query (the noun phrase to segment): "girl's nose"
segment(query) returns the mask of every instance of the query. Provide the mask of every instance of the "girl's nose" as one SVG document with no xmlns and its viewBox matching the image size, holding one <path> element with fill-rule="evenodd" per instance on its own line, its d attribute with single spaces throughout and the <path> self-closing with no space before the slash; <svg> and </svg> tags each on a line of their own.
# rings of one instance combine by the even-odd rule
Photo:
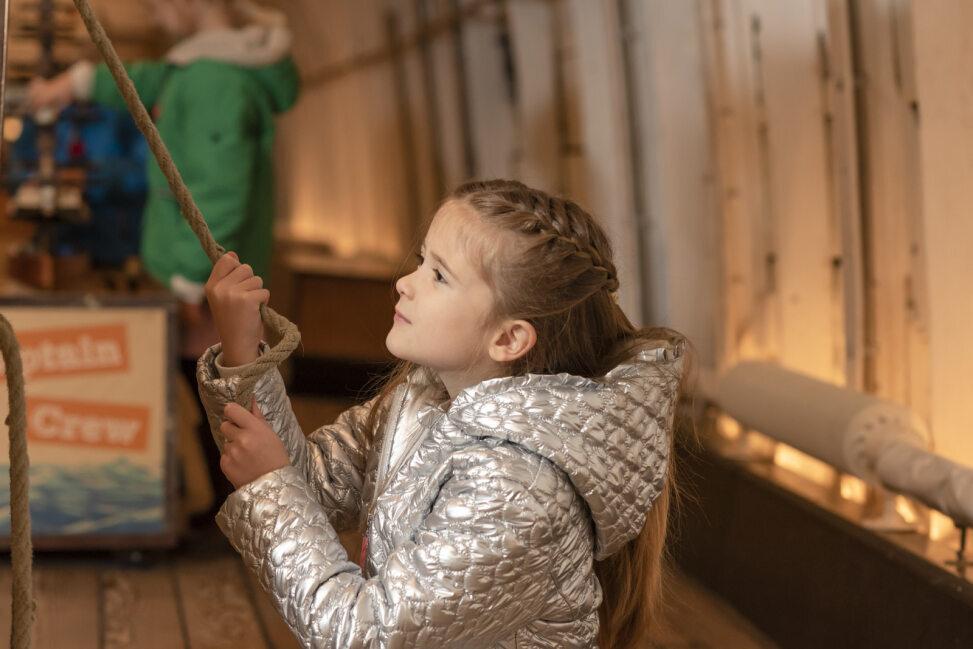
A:
<svg viewBox="0 0 973 649">
<path fill-rule="evenodd" d="M 396 290 L 401 296 L 410 297 L 412 296 L 412 291 L 411 278 L 414 273 L 399 278 L 396 282 L 395 286 Z"/>
</svg>

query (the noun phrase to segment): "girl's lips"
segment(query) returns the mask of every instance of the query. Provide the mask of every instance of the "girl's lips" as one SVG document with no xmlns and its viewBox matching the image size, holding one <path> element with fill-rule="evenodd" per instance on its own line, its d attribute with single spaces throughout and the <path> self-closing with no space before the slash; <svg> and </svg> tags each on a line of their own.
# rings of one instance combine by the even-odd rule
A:
<svg viewBox="0 0 973 649">
<path fill-rule="evenodd" d="M 397 310 L 395 310 L 394 319 L 394 320 L 407 324 L 411 324 L 411 321 L 406 318 Z"/>
</svg>

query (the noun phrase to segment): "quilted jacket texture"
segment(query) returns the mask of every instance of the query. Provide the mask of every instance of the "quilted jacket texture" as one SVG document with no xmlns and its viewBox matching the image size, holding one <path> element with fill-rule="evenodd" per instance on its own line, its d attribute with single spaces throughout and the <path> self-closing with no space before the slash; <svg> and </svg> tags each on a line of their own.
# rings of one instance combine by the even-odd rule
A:
<svg viewBox="0 0 973 649">
<path fill-rule="evenodd" d="M 675 399 L 682 366 L 681 350 L 659 342 L 597 380 L 570 375 L 529 375 L 488 380 L 466 389 L 449 403 L 441 384 L 418 372 L 396 390 L 385 426 L 372 438 L 364 429 L 371 402 L 352 408 L 306 437 L 299 427 L 277 370 L 263 376 L 255 392 L 261 411 L 287 447 L 292 465 L 270 472 L 235 491 L 222 506 L 216 521 L 266 589 L 297 638 L 308 648 L 595 648 L 601 592 L 592 563 L 613 554 L 640 532 L 649 509 L 662 489 L 667 470 Z M 216 440 L 223 406 L 233 398 L 239 379 L 219 375 L 217 345 L 199 359 L 199 386 Z M 364 568 L 348 557 L 335 531 L 367 523 Z M 392 458 L 392 439 L 402 435 L 399 453 Z"/>
</svg>

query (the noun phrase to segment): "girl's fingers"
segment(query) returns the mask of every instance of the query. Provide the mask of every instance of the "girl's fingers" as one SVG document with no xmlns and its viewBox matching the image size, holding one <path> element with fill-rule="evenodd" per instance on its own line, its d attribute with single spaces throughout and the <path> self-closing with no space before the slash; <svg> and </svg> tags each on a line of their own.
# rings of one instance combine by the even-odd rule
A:
<svg viewBox="0 0 973 649">
<path fill-rule="evenodd" d="M 228 252 L 219 258 L 214 265 L 210 276 L 213 281 L 217 282 L 221 280 L 232 271 L 240 265 L 239 259 L 234 252 Z"/>
<path fill-rule="evenodd" d="M 224 409 L 224 419 L 241 428 L 252 421 L 254 417 L 248 410 L 235 403 L 228 403 Z"/>
<path fill-rule="evenodd" d="M 231 442 L 238 436 L 241 431 L 241 428 L 232 422 L 227 420 L 222 422 L 220 426 L 220 431 L 224 438 L 225 442 Z"/>
<path fill-rule="evenodd" d="M 254 291 L 263 288 L 263 281 L 261 277 L 255 275 L 238 283 L 236 288 L 249 291 Z"/>
<path fill-rule="evenodd" d="M 258 299 L 258 303 L 264 304 L 268 304 L 270 299 L 270 291 L 267 289 L 260 289 L 252 292 L 253 296 Z"/>
<path fill-rule="evenodd" d="M 248 264 L 240 264 L 231 270 L 220 282 L 228 286 L 234 286 L 253 277 L 254 277 L 252 267 Z"/>
</svg>

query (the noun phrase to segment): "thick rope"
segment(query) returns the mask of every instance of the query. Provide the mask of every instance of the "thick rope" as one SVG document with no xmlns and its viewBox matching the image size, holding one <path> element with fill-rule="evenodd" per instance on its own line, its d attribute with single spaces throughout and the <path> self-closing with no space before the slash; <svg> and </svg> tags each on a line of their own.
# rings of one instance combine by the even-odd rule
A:
<svg viewBox="0 0 973 649">
<path fill-rule="evenodd" d="M 27 449 L 25 392 L 22 365 L 19 348 L 13 329 L 7 319 L 0 314 L 0 344 L 5 367 L 8 391 L 9 414 L 5 422 L 9 429 L 11 545 L 12 574 L 12 619 L 10 645 L 11 649 L 30 649 L 34 610 L 31 569 L 32 565 L 32 543 L 28 493 L 29 489 L 29 460 Z"/>
<path fill-rule="evenodd" d="M 182 214 L 197 237 L 210 260 L 214 263 L 226 252 L 213 238 L 200 211 L 196 205 L 157 130 L 140 99 L 113 46 L 87 0 L 73 0 L 91 38 L 103 57 L 136 124 L 145 137 L 179 205 Z M 263 304 L 260 310 L 261 318 L 273 335 L 271 349 L 240 375 L 237 402 L 244 406 L 248 406 L 257 381 L 265 372 L 275 367 L 287 358 L 300 342 L 300 335 L 296 325 Z"/>
</svg>

